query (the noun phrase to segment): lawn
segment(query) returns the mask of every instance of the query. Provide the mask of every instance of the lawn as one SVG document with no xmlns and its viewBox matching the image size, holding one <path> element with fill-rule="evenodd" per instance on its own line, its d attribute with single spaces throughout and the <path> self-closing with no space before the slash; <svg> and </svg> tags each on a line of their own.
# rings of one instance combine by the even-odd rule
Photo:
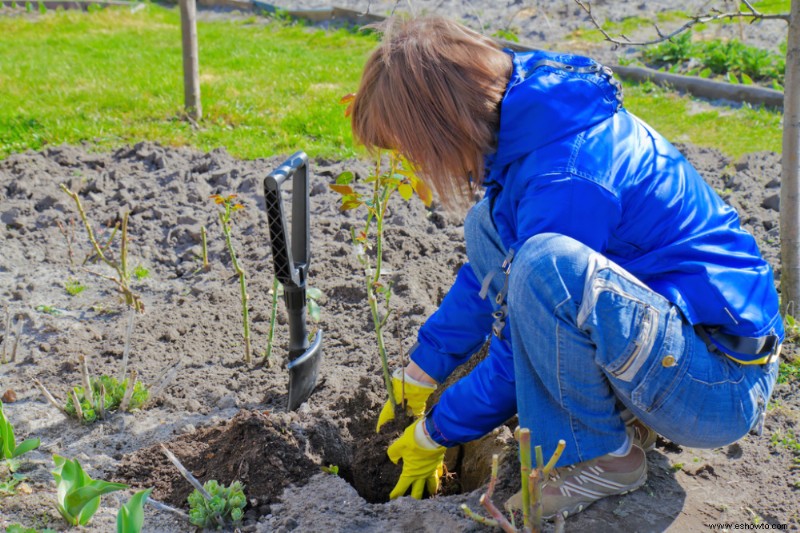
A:
<svg viewBox="0 0 800 533">
<path fill-rule="evenodd" d="M 190 145 L 205 150 L 223 146 L 238 157 L 250 159 L 302 149 L 316 157 L 341 158 L 357 154 L 338 97 L 356 89 L 361 68 L 377 38 L 344 30 L 326 31 L 254 17 L 198 22 L 203 120 L 197 128 L 182 119 L 182 79 L 180 21 L 177 10 L 145 3 L 146 8 L 134 14 L 127 9 L 107 9 L 90 13 L 64 11 L 0 18 L 0 122 L 0 158 L 25 149 L 39 149 L 48 144 L 91 142 L 98 150 L 151 139 L 167 145 Z M 780 151 L 780 112 L 716 107 L 646 85 L 626 85 L 626 106 L 673 140 L 717 148 L 734 157 L 755 150 Z"/>
</svg>

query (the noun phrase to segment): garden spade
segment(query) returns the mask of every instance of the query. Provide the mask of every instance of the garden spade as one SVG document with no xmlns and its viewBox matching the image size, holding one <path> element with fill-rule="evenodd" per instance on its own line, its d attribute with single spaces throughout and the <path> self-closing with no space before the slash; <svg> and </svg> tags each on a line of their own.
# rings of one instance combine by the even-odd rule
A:
<svg viewBox="0 0 800 533">
<path fill-rule="evenodd" d="M 284 289 L 284 300 L 288 314 L 289 334 L 289 388 L 288 409 L 294 410 L 307 400 L 315 388 L 322 354 L 322 330 L 317 331 L 313 342 L 309 342 L 306 325 L 306 284 L 310 258 L 309 217 L 309 169 L 307 155 L 300 150 L 265 178 L 264 184 L 266 207 L 275 274 Z M 291 242 L 287 241 L 288 233 L 281 192 L 281 186 L 292 178 L 292 205 Z"/>
</svg>

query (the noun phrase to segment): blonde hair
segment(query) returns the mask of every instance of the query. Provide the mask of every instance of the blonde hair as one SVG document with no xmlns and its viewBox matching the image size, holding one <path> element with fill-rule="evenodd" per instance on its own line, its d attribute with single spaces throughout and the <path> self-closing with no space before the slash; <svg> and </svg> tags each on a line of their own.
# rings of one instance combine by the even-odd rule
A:
<svg viewBox="0 0 800 533">
<path fill-rule="evenodd" d="M 512 70 L 511 58 L 490 39 L 451 20 L 441 17 L 428 17 L 404 20 L 394 16 L 376 27 L 383 33 L 382 42 L 368 59 L 352 107 L 352 127 L 356 140 L 372 151 L 379 149 L 396 149 L 416 166 L 420 175 L 436 191 L 446 207 L 467 206 L 475 189 L 483 180 L 485 155 L 494 150 L 499 119 L 499 106 Z"/>
</svg>

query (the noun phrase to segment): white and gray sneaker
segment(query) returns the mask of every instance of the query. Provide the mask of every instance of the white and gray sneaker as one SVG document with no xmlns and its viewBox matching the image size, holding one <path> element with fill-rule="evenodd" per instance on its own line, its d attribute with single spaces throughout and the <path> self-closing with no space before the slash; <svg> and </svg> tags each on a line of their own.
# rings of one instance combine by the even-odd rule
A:
<svg viewBox="0 0 800 533">
<path fill-rule="evenodd" d="M 637 444 L 632 444 L 627 454 L 621 455 L 609 454 L 587 461 L 564 467 L 554 469 L 547 480 L 542 485 L 542 516 L 548 520 L 560 513 L 565 517 L 578 513 L 596 501 L 609 496 L 624 494 L 635 490 L 643 485 L 647 478 L 647 463 L 644 451 Z"/>
</svg>

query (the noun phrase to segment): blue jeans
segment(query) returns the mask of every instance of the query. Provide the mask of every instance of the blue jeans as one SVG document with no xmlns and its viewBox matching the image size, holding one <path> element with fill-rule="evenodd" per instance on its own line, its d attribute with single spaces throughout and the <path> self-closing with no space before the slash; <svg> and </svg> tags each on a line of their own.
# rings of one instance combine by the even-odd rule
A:
<svg viewBox="0 0 800 533">
<path fill-rule="evenodd" d="M 487 292 L 493 303 L 507 280 L 507 316 L 502 335 L 510 340 L 514 356 L 516 387 L 520 426 L 531 429 L 532 443 L 541 445 L 547 459 L 561 438 L 568 443 L 559 464 L 565 465 L 592 459 L 619 448 L 625 440 L 625 426 L 620 412 L 626 408 L 647 425 L 674 442 L 690 447 L 711 448 L 732 443 L 748 433 L 763 415 L 777 377 L 777 363 L 766 365 L 741 365 L 719 353 L 710 351 L 677 307 L 607 258 L 569 237 L 552 233 L 535 235 L 516 251 L 508 275 L 495 275 Z M 469 262 L 480 280 L 500 267 L 507 254 L 492 220 L 489 205 L 484 199 L 471 210 L 464 224 Z"/>
</svg>

